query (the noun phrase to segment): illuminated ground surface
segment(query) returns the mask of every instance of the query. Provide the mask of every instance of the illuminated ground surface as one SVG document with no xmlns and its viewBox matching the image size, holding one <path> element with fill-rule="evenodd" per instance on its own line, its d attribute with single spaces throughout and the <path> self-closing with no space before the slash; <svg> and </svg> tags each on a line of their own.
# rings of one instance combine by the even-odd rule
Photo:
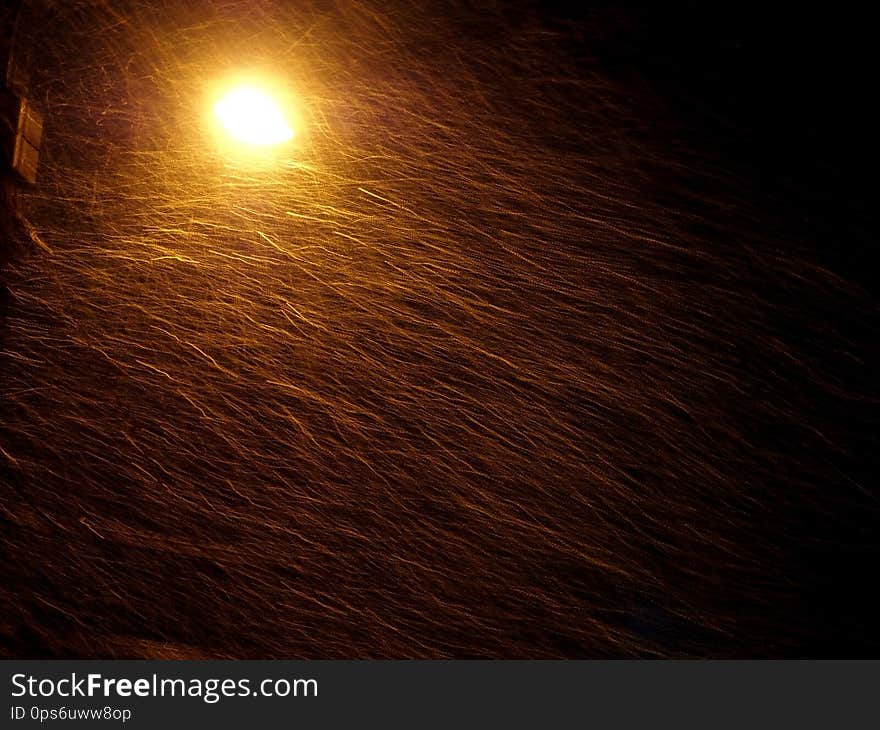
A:
<svg viewBox="0 0 880 730">
<path fill-rule="evenodd" d="M 750 97 L 792 116 L 760 124 L 760 112 L 739 112 L 739 127 L 725 122 L 738 106 L 709 76 L 683 73 L 660 46 L 690 43 L 698 67 L 702 45 L 674 18 L 599 10 L 572 23 L 499 4 L 474 13 L 447 2 L 424 11 L 412 4 L 221 2 L 30 4 L 22 20 L 19 58 L 48 117 L 39 188 L 20 202 L 34 240 L 9 263 L 0 384 L 0 649 L 10 655 L 306 657 L 785 656 L 869 654 L 878 650 L 870 586 L 877 556 L 876 302 L 860 250 L 870 231 L 854 185 L 823 173 L 833 144 L 805 128 L 783 134 L 794 117 L 821 126 L 833 113 L 785 101 L 806 98 L 803 78 L 778 88 L 768 81 Z M 247 158 L 221 147 L 206 124 L 211 85 L 246 66 L 285 80 L 300 107 L 296 136 L 282 152 Z M 716 68 L 737 68 L 736 32 L 731 47 Z M 820 87 L 840 107 L 849 96 Z"/>
</svg>

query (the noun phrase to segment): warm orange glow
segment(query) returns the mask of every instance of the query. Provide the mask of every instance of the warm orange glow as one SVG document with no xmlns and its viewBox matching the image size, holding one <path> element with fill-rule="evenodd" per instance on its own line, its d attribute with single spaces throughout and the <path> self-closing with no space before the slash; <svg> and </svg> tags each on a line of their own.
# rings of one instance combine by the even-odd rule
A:
<svg viewBox="0 0 880 730">
<path fill-rule="evenodd" d="M 243 85 L 235 88 L 218 101 L 214 108 L 215 115 L 228 134 L 238 141 L 249 145 L 266 146 L 278 144 L 288 141 L 294 136 L 294 132 L 287 121 L 283 112 L 277 103 L 266 93 L 257 87 L 248 85 Z"/>
</svg>

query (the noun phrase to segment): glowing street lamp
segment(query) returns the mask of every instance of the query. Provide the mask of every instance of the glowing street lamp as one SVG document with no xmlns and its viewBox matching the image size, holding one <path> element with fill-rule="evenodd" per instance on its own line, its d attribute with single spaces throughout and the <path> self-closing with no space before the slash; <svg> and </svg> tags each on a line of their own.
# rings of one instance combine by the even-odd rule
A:
<svg viewBox="0 0 880 730">
<path fill-rule="evenodd" d="M 250 85 L 240 85 L 232 89 L 215 104 L 214 111 L 215 117 L 225 131 L 238 142 L 252 147 L 268 147 L 286 142 L 293 138 L 294 133 L 281 108 L 268 93 L 256 86 Z"/>
</svg>

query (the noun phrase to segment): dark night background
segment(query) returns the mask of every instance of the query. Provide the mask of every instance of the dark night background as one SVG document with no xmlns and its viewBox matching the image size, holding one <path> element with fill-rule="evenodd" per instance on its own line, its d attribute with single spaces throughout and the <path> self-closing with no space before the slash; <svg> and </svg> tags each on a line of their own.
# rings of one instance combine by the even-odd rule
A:
<svg viewBox="0 0 880 730">
<path fill-rule="evenodd" d="M 336 105 L 328 118 L 363 147 L 335 172 L 331 211 L 342 210 L 358 185 L 412 195 L 425 219 L 465 220 L 423 234 L 449 248 L 420 251 L 415 213 L 383 209 L 398 224 L 365 222 L 365 241 L 404 240 L 354 264 L 366 315 L 343 314 L 335 339 L 301 347 L 288 365 L 318 397 L 287 403 L 275 389 L 232 382 L 220 402 L 236 424 L 220 430 L 175 414 L 184 403 L 162 384 L 128 379 L 123 342 L 147 330 L 149 315 L 113 301 L 145 286 L 145 312 L 165 282 L 185 292 L 177 272 L 110 268 L 94 280 L 70 263 L 67 283 L 50 285 L 16 223 L 9 221 L 3 331 L 19 348 L 0 365 L 0 439 L 7 459 L 0 473 L 0 653 L 7 656 L 432 657 L 865 657 L 878 655 L 876 568 L 880 550 L 877 469 L 876 128 L 873 30 L 867 18 L 839 6 L 757 9 L 734 3 L 676 3 L 651 8 L 619 3 L 534 3 L 499 4 L 396 4 L 363 14 L 392 40 L 372 47 L 366 20 L 346 20 L 353 48 L 366 48 L 364 66 L 325 70 L 330 85 L 365 81 L 386 56 L 402 89 L 431 79 L 443 93 L 415 96 L 426 119 L 438 110 L 465 115 L 478 90 L 500 119 L 480 140 L 461 133 L 491 163 L 478 181 L 466 154 L 443 156 L 380 101 Z M 141 197 L 157 221 L 114 223 L 111 205 L 76 203 L 71 214 L 38 191 L 34 226 L 51 248 L 88 261 L 73 230 L 148 237 L 161 230 L 198 231 L 198 186 L 182 212 Z M 93 282 L 109 281 L 94 310 L 126 324 L 94 339 L 120 371 L 70 346 L 69 372 L 27 363 L 87 315 Z M 376 271 L 419 271 L 423 256 L 451 276 L 450 303 L 370 289 Z M 65 164 L 84 165 L 50 125 L 95 111 L 85 102 L 47 111 L 47 179 L 61 191 Z M 228 372 L 261 359 L 289 363 L 266 333 L 215 359 Z M 138 468 L 169 478 L 168 503 L 128 501 L 126 480 L 140 485 Z M 528 247 L 537 275 L 484 243 L 497 231 Z M 425 180 L 407 188 L 368 155 L 394 154 L 400 177 L 425 165 Z M 219 375 L 182 355 L 180 377 L 193 376 L 193 393 Z M 290 442 L 300 432 L 285 425 L 291 411 L 314 427 L 314 452 Z M 482 347 L 479 353 L 434 339 L 429 320 Z M 325 417 L 327 408 L 382 415 L 381 426 Z M 102 133 L 122 148 L 136 136 L 110 115 Z M 319 241 L 338 224 L 317 211 L 315 228 L 290 234 Z M 65 426 L 45 425 L 67 393 L 76 404 Z M 179 340 L 187 329 L 182 305 L 161 320 Z M 265 476 L 286 475 L 297 497 L 293 505 Z M 30 377 L 53 396 L 18 402 Z M 357 137 L 361 120 L 382 121 L 374 142 Z M 105 385 L 124 408 L 92 407 Z M 483 351 L 494 349 L 520 368 L 514 375 Z M 469 82 L 450 89 L 445 63 Z M 347 3 L 312 3 L 330 18 Z M 488 302 L 484 321 L 470 321 L 475 302 Z M 532 108 L 514 104 L 522 89 L 534 91 Z M 596 238 L 601 253 L 584 259 L 584 242 Z M 337 346 L 356 360 L 325 362 Z M 680 249 L 651 248 L 654 241 L 685 241 Z M 230 16 L 236 3 L 202 3 Z M 244 494 L 220 492 L 226 475 Z M 214 463 L 228 443 L 243 450 Z M 454 390 L 458 411 L 437 400 Z M 73 300 L 55 305 L 53 285 Z M 56 510 L 52 490 L 69 490 Z M 257 212 L 255 229 L 276 219 Z M 511 327 L 493 310 L 516 313 Z M 187 443 L 176 454 L 170 432 Z M 275 3 L 256 3 L 271 18 Z"/>
</svg>

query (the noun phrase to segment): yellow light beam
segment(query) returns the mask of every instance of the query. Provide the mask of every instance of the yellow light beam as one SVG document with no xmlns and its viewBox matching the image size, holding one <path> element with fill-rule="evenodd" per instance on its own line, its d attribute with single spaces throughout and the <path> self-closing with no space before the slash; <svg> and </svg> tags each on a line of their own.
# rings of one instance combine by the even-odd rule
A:
<svg viewBox="0 0 880 730">
<path fill-rule="evenodd" d="M 238 86 L 216 103 L 214 110 L 216 116 L 224 128 L 233 138 L 250 145 L 267 146 L 286 142 L 294 136 L 294 131 L 288 123 L 281 109 L 266 93 L 253 86 Z"/>
</svg>

